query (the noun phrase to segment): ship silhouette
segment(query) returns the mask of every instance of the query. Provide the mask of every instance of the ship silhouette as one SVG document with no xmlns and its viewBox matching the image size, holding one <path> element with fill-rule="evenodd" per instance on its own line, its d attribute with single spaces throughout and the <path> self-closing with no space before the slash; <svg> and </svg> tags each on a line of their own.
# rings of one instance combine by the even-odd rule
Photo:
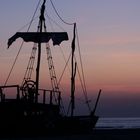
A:
<svg viewBox="0 0 140 140">
<path fill-rule="evenodd" d="M 73 23 L 73 38 L 71 42 L 71 81 L 70 86 L 71 91 L 70 100 L 69 113 L 64 113 L 62 110 L 62 94 L 59 88 L 56 75 L 54 66 L 51 52 L 51 48 L 48 41 L 52 40 L 52 45 L 60 45 L 61 42 L 69 40 L 67 32 L 47 32 L 46 28 L 45 19 L 45 6 L 46 0 L 44 0 L 41 6 L 38 28 L 37 32 L 18 32 L 14 35 L 8 40 L 8 49 L 16 39 L 21 38 L 26 42 L 32 42 L 36 44 L 33 48 L 26 72 L 23 80 L 22 84 L 12 85 L 8 85 L 0 86 L 0 135 L 3 133 L 10 134 L 10 133 L 14 134 L 42 134 L 40 133 L 49 134 L 53 134 L 57 133 L 58 134 L 75 133 L 92 132 L 98 120 L 98 116 L 95 115 L 95 113 L 99 99 L 101 91 L 100 89 L 94 108 L 89 111 L 89 114 L 85 115 L 75 115 L 75 101 L 76 103 L 75 94 L 75 78 L 77 71 L 77 63 L 75 59 L 75 54 L 74 56 L 75 51 L 76 27 L 76 23 Z M 41 51 L 42 43 L 46 44 L 47 56 L 49 70 L 50 74 L 50 78 L 52 89 L 40 89 L 40 71 L 41 55 Z M 15 87 L 16 91 L 16 99 L 10 98 L 6 95 L 6 89 L 10 89 Z M 34 81 L 31 77 L 35 61 L 35 55 L 36 51 L 37 53 L 36 72 Z M 89 104 L 87 98 L 86 100 L 89 107 Z M 40 97 L 42 99 L 40 102 Z"/>
</svg>

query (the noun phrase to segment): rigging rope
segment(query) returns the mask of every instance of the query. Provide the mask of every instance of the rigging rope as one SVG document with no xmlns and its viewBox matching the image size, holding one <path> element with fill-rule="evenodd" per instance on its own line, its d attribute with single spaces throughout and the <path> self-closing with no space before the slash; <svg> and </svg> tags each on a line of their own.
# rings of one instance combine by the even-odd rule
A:
<svg viewBox="0 0 140 140">
<path fill-rule="evenodd" d="M 67 66 L 68 66 L 68 63 L 70 59 L 71 55 L 71 52 L 70 54 L 67 61 L 66 60 L 65 58 L 65 63 L 66 63 L 61 75 L 58 82 L 58 85 L 60 85 L 60 83 L 64 74 L 65 71 Z"/>
<path fill-rule="evenodd" d="M 4 86 L 6 86 L 12 72 L 15 65 L 20 52 L 24 43 L 24 41 L 22 41 L 21 45 L 17 54 L 14 61 L 9 73 L 7 78 L 4 84 Z"/>
<path fill-rule="evenodd" d="M 65 32 L 66 30 L 61 26 L 47 14 L 47 12 L 44 14 L 48 17 L 50 26 L 51 26 L 52 31 L 54 31 L 54 29 L 52 27 L 51 21 L 62 30 Z M 30 22 L 24 25 L 18 30 L 16 31 L 18 32 L 22 31 L 24 28 L 30 24 Z M 33 21 L 39 18 L 39 16 L 38 16 L 34 17 L 35 18 L 31 21 Z"/>
<path fill-rule="evenodd" d="M 80 57 L 80 65 L 81 65 L 81 69 L 82 69 L 83 88 L 84 87 L 84 91 L 83 91 L 86 99 L 86 101 L 89 111 L 91 111 L 91 109 L 89 104 L 88 96 L 87 96 L 87 89 L 86 89 L 85 76 L 84 76 L 83 63 L 82 63 L 82 58 L 81 57 L 80 43 L 79 42 L 78 30 L 76 26 L 76 35 L 77 35 L 78 52 L 79 52 L 79 57 Z M 79 72 L 78 73 L 80 74 Z M 79 71 L 79 70 L 78 70 Z M 82 81 L 81 81 L 82 82 Z M 82 84 L 82 83 L 81 84 Z"/>
<path fill-rule="evenodd" d="M 12 66 L 9 73 L 7 78 L 4 84 L 4 86 L 6 86 L 8 81 L 10 77 L 14 67 L 16 63 L 16 62 L 21 50 L 24 43 L 24 42 L 23 40 L 20 46 L 19 50 L 16 56 Z M 36 8 L 32 18 L 31 20 L 28 28 L 27 31 L 28 32 L 34 19 L 35 15 L 40 4 L 41 0 L 39 0 L 39 1 Z"/>
<path fill-rule="evenodd" d="M 19 32 L 23 30 L 26 26 L 30 25 L 31 21 L 21 27 L 17 32 Z M 32 21 L 32 22 L 39 17 L 40 16 L 37 16 L 33 18 Z"/>
<path fill-rule="evenodd" d="M 51 21 L 62 30 L 65 32 L 66 30 L 61 26 L 54 20 L 46 13 L 45 16 L 46 14 L 49 20 L 49 23 L 51 23 Z M 52 26 L 52 25 L 51 24 L 51 26 Z M 54 32 L 54 29 L 53 30 Z"/>
<path fill-rule="evenodd" d="M 61 17 L 54 5 L 55 4 L 51 1 L 53 0 L 50 0 L 51 3 L 53 8 L 57 15 L 63 23 L 67 24 L 68 25 L 74 25 L 74 23 L 69 23 L 67 22 L 63 19 Z"/>
<path fill-rule="evenodd" d="M 83 65 L 81 56 L 81 52 L 80 47 L 79 40 L 77 26 L 76 28 L 76 32 L 77 38 L 78 48 L 80 60 L 81 70 L 82 68 L 82 78 L 81 80 L 79 69 L 78 72 L 79 76 L 83 90 L 85 97 L 86 101 L 89 111 L 91 111 L 90 105 L 89 104 L 89 100 L 88 99 L 86 86 L 84 73 L 83 69 Z M 62 22 L 68 25 L 73 25 L 76 23 L 69 23 L 67 22 L 63 19 L 61 17 L 54 5 L 55 4 L 51 1 L 53 0 L 50 0 L 50 1 L 55 12 Z M 65 71 L 65 68 L 64 69 Z"/>
</svg>

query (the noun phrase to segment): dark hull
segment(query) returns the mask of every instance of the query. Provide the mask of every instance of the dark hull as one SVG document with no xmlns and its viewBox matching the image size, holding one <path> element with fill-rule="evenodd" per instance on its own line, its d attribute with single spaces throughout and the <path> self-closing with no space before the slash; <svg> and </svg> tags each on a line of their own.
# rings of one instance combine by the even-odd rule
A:
<svg viewBox="0 0 140 140">
<path fill-rule="evenodd" d="M 61 129 L 62 127 L 62 131 L 60 132 L 71 133 L 88 133 L 93 131 L 93 129 L 95 126 L 97 122 L 98 118 L 97 116 L 75 116 L 73 117 L 65 117 L 61 119 L 63 120 L 59 122 L 61 122 L 60 127 Z"/>
<path fill-rule="evenodd" d="M 95 126 L 98 119 L 98 117 L 96 116 L 79 116 L 69 117 L 60 115 L 58 106 L 54 105 L 50 105 L 37 103 L 28 103 L 20 101 L 13 100 L 9 100 L 11 101 L 0 102 L 0 119 L 1 121 L 0 126 L 0 130 L 1 134 L 5 134 L 8 135 L 12 134 L 19 135 L 19 134 L 24 135 L 40 135 L 55 134 L 59 134 L 78 133 L 91 132 Z"/>
</svg>

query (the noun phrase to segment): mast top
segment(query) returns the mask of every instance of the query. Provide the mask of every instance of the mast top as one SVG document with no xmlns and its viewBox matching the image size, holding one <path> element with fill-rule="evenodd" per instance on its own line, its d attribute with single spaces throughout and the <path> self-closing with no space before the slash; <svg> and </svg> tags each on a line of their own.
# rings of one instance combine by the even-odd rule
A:
<svg viewBox="0 0 140 140">
<path fill-rule="evenodd" d="M 12 43 L 18 38 L 20 37 L 21 38 L 26 42 L 42 43 L 48 43 L 51 38 L 53 42 L 53 45 L 61 45 L 59 44 L 63 41 L 67 41 L 68 40 L 68 36 L 67 32 L 18 32 L 10 38 L 9 39 L 7 45 L 8 43 L 8 49 Z M 45 10 L 45 6 L 46 0 L 44 0 L 43 4 L 42 4 L 40 12 L 40 16 L 39 19 L 40 19 L 39 26 L 41 27 L 43 25 L 40 25 L 42 23 L 46 24 L 45 23 L 45 18 L 44 14 Z"/>
<path fill-rule="evenodd" d="M 43 5 L 42 3 L 41 9 L 40 20 L 46 21 L 45 20 L 44 13 L 45 9 L 45 6 L 46 0 L 44 0 Z"/>
</svg>

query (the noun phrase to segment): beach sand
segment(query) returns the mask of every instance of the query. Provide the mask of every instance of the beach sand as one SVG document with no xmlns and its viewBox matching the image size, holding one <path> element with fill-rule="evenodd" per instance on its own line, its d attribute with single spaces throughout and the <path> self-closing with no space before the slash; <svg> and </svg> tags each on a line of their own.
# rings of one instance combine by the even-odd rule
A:
<svg viewBox="0 0 140 140">
<path fill-rule="evenodd" d="M 140 129 L 97 129 L 99 130 L 94 130 L 93 133 L 89 134 L 83 134 L 77 135 L 79 134 L 75 135 L 77 134 L 73 135 L 59 136 L 51 137 L 51 136 L 47 138 L 46 139 L 49 140 L 140 140 Z M 44 136 L 44 139 L 41 140 L 45 140 L 45 138 Z"/>
<path fill-rule="evenodd" d="M 140 129 L 104 129 L 100 130 L 96 130 L 94 131 L 92 136 L 89 136 L 93 138 L 91 139 L 98 140 L 104 140 L 102 139 L 109 140 L 140 140 Z"/>
<path fill-rule="evenodd" d="M 22 136 L 24 137 L 18 136 L 19 137 L 14 136 L 10 137 L 0 138 L 0 140 L 10 140 L 8 139 L 17 140 L 140 140 L 140 129 L 97 129 L 92 132 L 93 133 L 87 134 L 69 134 L 65 135 L 65 133 L 62 137 L 62 135 L 56 135 L 52 136 L 54 135 L 47 136 L 43 135 L 37 136 Z"/>
</svg>

